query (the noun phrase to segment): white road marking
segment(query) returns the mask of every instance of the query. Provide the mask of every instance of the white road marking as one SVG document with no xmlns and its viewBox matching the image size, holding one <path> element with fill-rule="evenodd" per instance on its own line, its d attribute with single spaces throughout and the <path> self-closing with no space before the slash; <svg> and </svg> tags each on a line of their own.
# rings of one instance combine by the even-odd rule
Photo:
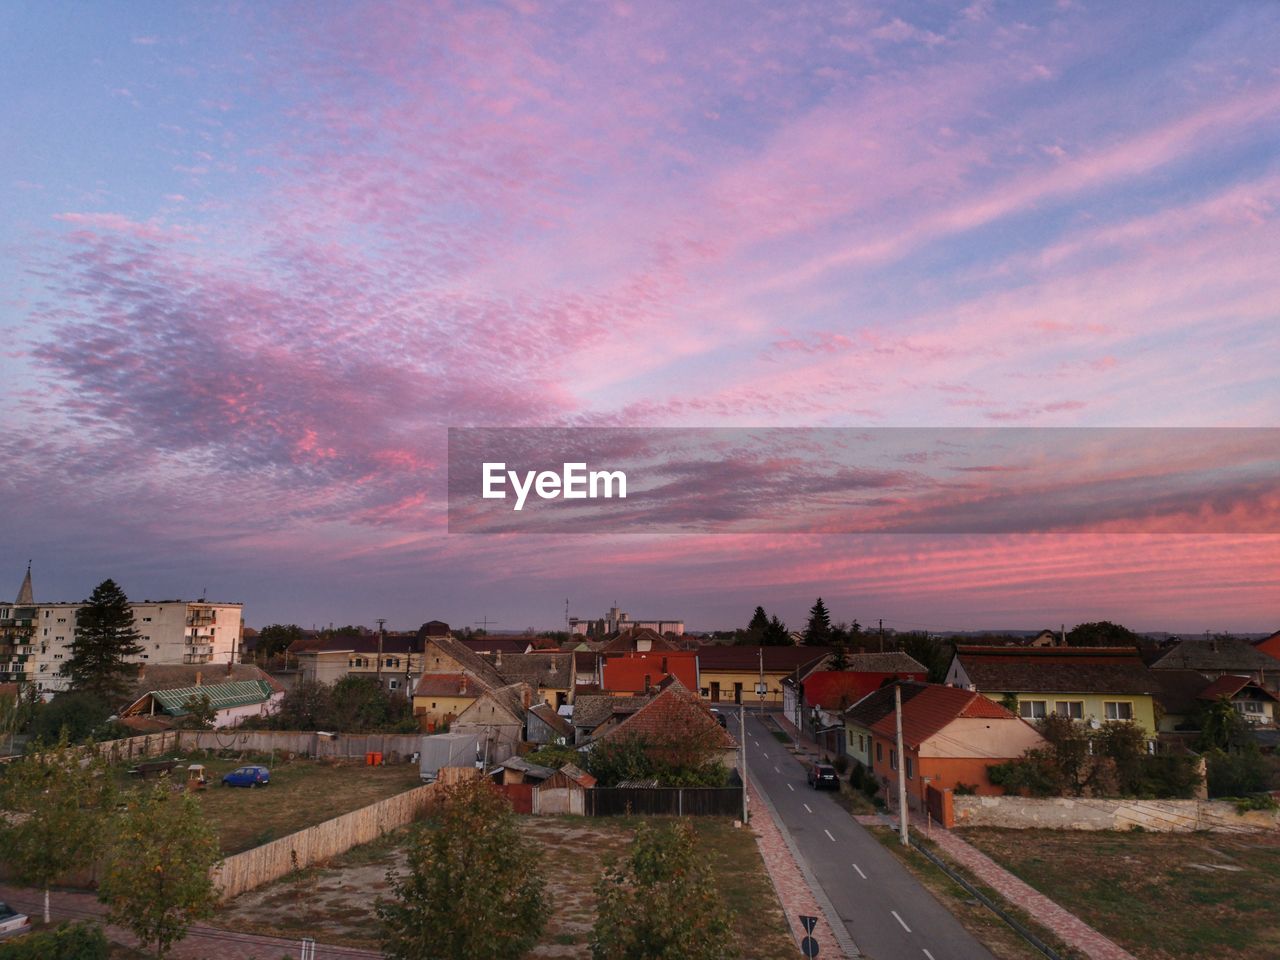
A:
<svg viewBox="0 0 1280 960">
<path fill-rule="evenodd" d="M 776 773 L 780 773 L 780 768 L 776 765 L 774 765 L 774 769 Z"/>
<path fill-rule="evenodd" d="M 791 783 L 787 783 L 786 785 L 788 789 L 794 792 L 794 788 Z"/>
<path fill-rule="evenodd" d="M 832 842 L 836 842 L 834 837 L 829 830 L 824 828 L 824 832 Z"/>
<path fill-rule="evenodd" d="M 899 914 L 895 910 L 890 912 L 903 928 L 906 932 L 911 933 L 911 930 Z"/>
<path fill-rule="evenodd" d="M 807 812 L 811 814 L 813 812 L 806 802 L 802 804 Z"/>
<path fill-rule="evenodd" d="M 762 750 L 762 754 L 765 759 L 768 759 L 768 755 L 767 752 L 763 752 Z"/>
<path fill-rule="evenodd" d="M 863 880 L 867 879 L 866 875 L 856 863 L 852 864 L 854 869 L 859 875 Z"/>
<path fill-rule="evenodd" d="M 928 960 L 936 960 L 928 949 L 923 949 L 923 952 Z"/>
</svg>

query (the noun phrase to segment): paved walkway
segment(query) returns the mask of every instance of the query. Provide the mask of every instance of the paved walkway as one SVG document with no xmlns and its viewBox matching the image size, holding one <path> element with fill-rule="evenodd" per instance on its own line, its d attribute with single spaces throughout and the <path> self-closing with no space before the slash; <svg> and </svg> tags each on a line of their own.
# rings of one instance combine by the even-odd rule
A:
<svg viewBox="0 0 1280 960">
<path fill-rule="evenodd" d="M 190 930 L 186 938 L 174 946 L 169 956 L 175 960 L 278 960 L 282 957 L 298 957 L 302 954 L 300 941 L 242 933 L 196 924 Z M 93 919 L 101 922 L 106 910 L 93 894 L 73 891 L 54 891 L 51 895 L 51 915 L 55 921 Z M 42 891 L 0 884 L 0 899 L 32 917 L 41 917 L 43 908 Z M 379 952 L 354 948 L 316 944 L 315 960 L 377 960 L 383 955 Z M 137 947 L 138 941 L 128 931 L 103 923 L 110 940 Z"/>
<path fill-rule="evenodd" d="M 817 917 L 817 923 L 814 934 L 820 943 L 831 944 L 838 942 L 824 910 L 820 907 L 813 889 L 803 875 L 797 861 L 779 828 L 769 804 L 763 798 L 752 781 L 748 777 L 748 793 L 751 822 L 763 860 L 778 896 L 799 951 L 800 944 L 806 933 L 799 920 L 800 915 Z M 852 952 L 845 950 L 846 957 L 858 957 L 856 947 Z"/>
</svg>

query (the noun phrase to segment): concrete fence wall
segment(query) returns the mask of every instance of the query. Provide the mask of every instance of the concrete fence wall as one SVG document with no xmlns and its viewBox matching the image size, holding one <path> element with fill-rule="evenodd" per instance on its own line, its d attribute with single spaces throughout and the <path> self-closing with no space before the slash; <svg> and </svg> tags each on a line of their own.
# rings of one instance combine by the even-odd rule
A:
<svg viewBox="0 0 1280 960">
<path fill-rule="evenodd" d="M 386 762 L 405 760 L 420 749 L 423 734 L 354 734 L 340 733 L 326 736 L 312 732 L 245 730 L 221 730 L 217 731 L 183 731 L 179 733 L 182 749 L 226 750 L 265 754 L 275 751 L 328 759 L 363 759 L 368 752 L 381 752 Z"/>
<path fill-rule="evenodd" d="M 1022 829 L 1097 830 L 1129 830 L 1137 827 L 1156 832 L 1185 832 L 1204 831 L 1241 833 L 1280 829 L 1280 814 L 1276 811 L 1252 811 L 1238 814 L 1233 804 L 1224 801 L 1045 798 L 953 796 L 955 827 L 978 826 Z"/>
<path fill-rule="evenodd" d="M 427 784 L 302 830 L 266 844 L 228 857 L 212 875 L 222 901 L 229 900 L 247 891 L 280 878 L 291 872 L 334 857 L 355 846 L 376 840 L 385 833 L 413 822 L 429 810 L 436 799 L 437 785 Z"/>
</svg>

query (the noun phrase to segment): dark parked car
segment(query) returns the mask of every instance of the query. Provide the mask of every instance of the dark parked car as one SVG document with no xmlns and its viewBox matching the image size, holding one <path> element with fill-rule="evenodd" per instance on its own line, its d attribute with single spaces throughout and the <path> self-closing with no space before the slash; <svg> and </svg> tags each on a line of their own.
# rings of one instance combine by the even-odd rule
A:
<svg viewBox="0 0 1280 960">
<path fill-rule="evenodd" d="M 256 787 L 268 785 L 270 781 L 270 773 L 267 767 L 259 765 L 246 765 L 226 774 L 222 779 L 222 785 L 227 786 Z"/>
<path fill-rule="evenodd" d="M 810 766 L 807 778 L 809 785 L 815 789 L 822 789 L 839 790 L 839 780 L 837 772 L 830 764 L 816 763 Z"/>
</svg>

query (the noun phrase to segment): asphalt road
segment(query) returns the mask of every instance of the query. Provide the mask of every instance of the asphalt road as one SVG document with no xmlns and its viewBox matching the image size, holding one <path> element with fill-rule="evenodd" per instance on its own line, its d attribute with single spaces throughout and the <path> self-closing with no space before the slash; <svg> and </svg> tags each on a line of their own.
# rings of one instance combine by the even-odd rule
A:
<svg viewBox="0 0 1280 960">
<path fill-rule="evenodd" d="M 767 795 L 778 815 L 860 952 L 872 960 L 995 960 L 990 953 L 862 826 L 827 793 L 808 787 L 805 767 L 750 713 L 747 722 L 748 769 L 758 789 Z M 820 957 L 839 956 L 837 945 L 820 943 Z"/>
</svg>

